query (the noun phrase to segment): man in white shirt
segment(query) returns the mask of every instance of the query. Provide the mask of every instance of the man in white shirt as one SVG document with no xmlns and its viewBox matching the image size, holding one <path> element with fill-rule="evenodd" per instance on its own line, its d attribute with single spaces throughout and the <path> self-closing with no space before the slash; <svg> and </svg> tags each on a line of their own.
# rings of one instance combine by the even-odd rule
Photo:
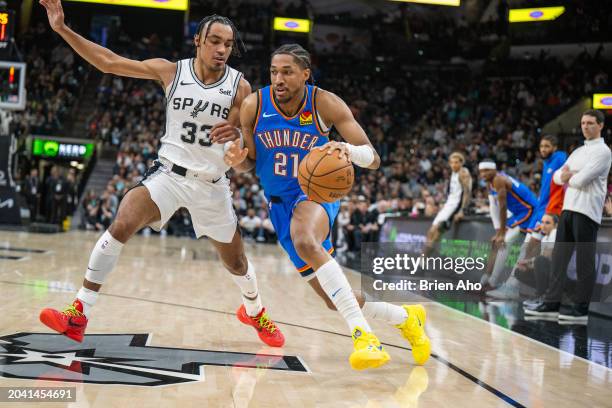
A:
<svg viewBox="0 0 612 408">
<path fill-rule="evenodd" d="M 589 110 L 582 114 L 581 126 L 585 141 L 584 145 L 575 150 L 570 156 L 563 167 L 555 172 L 553 179 L 556 184 L 567 186 L 552 258 L 552 273 L 550 285 L 544 296 L 544 301 L 532 307 L 525 306 L 525 314 L 540 316 L 558 316 L 559 320 L 572 321 L 586 321 L 588 317 L 588 309 L 596 276 L 595 269 L 596 241 L 607 191 L 607 180 L 612 162 L 612 153 L 601 136 L 605 118 L 601 111 Z M 567 268 L 574 249 L 576 250 L 577 279 L 576 288 L 570 305 L 560 305 L 567 276 Z"/>
</svg>

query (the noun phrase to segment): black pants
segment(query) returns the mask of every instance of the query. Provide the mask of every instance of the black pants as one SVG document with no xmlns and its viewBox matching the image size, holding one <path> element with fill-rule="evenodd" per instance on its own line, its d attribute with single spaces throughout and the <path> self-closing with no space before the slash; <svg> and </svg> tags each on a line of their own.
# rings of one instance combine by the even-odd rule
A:
<svg viewBox="0 0 612 408">
<path fill-rule="evenodd" d="M 551 260 L 544 256 L 540 255 L 534 258 L 534 266 L 533 270 L 517 270 L 515 276 L 520 282 L 536 290 L 536 297 L 543 296 L 549 287 L 550 285 Z"/>
<path fill-rule="evenodd" d="M 574 303 L 578 304 L 590 302 L 596 276 L 595 266 L 596 248 L 596 242 L 599 224 L 583 214 L 571 211 L 563 210 L 558 225 L 555 244 L 552 255 L 552 264 L 550 285 L 545 295 L 545 300 L 551 302 L 561 302 L 565 284 L 567 280 L 567 268 L 575 248 L 576 252 L 577 283 L 575 291 L 571 297 Z"/>
</svg>

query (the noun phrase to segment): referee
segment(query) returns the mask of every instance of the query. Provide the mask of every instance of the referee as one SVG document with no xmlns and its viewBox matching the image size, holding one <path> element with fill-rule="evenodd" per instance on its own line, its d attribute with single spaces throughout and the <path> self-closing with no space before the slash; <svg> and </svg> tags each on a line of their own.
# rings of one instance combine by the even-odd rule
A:
<svg viewBox="0 0 612 408">
<path fill-rule="evenodd" d="M 589 110 L 583 113 L 581 120 L 581 127 L 585 140 L 584 145 L 576 149 L 569 157 L 563 167 L 555 172 L 553 179 L 556 184 L 567 186 L 552 256 L 552 274 L 550 284 L 541 302 L 530 306 L 525 306 L 525 314 L 540 316 L 558 316 L 559 320 L 572 321 L 586 321 L 588 317 L 588 309 L 596 276 L 595 265 L 596 241 L 607 191 L 607 180 L 612 162 L 612 153 L 601 136 L 604 125 L 604 114 L 596 110 Z M 570 304 L 560 305 L 567 277 L 567 267 L 575 248 L 576 252 L 577 284 Z"/>
</svg>

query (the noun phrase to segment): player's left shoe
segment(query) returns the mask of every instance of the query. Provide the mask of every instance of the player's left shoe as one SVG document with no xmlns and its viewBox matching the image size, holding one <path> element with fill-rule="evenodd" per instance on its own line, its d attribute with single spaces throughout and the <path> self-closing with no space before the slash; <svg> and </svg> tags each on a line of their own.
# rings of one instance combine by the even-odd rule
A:
<svg viewBox="0 0 612 408">
<path fill-rule="evenodd" d="M 88 320 L 83 311 L 83 307 L 80 301 L 77 299 L 62 312 L 54 309 L 48 308 L 43 309 L 40 313 L 40 321 L 48 327 L 78 342 L 82 342 L 83 340 L 85 330 L 87 326 Z"/>
<path fill-rule="evenodd" d="M 362 370 L 380 367 L 385 364 L 390 360 L 390 356 L 384 349 L 377 337 L 373 333 L 364 331 L 361 327 L 355 327 L 353 331 L 352 336 L 354 343 L 354 350 L 349 358 L 349 362 L 352 368 L 356 370 Z"/>
<path fill-rule="evenodd" d="M 236 313 L 237 317 L 242 323 L 254 327 L 258 333 L 259 338 L 267 345 L 273 347 L 283 347 L 285 340 L 284 336 L 280 330 L 276 325 L 269 317 L 265 311 L 265 307 L 257 316 L 253 317 L 249 316 L 246 312 L 245 306 L 242 304 Z"/>
<path fill-rule="evenodd" d="M 401 306 L 408 312 L 408 316 L 404 322 L 396 326 L 401 332 L 403 337 L 407 339 L 411 345 L 413 357 L 418 365 L 422 365 L 429 359 L 431 352 L 431 346 L 430 341 L 424 330 L 426 315 L 425 308 L 419 304 L 417 305 L 405 305 Z"/>
</svg>

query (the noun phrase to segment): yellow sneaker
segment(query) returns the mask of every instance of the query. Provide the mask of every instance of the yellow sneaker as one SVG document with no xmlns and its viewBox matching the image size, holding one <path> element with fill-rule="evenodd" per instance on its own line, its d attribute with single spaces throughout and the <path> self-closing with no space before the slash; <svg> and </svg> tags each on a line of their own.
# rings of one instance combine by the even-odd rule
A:
<svg viewBox="0 0 612 408">
<path fill-rule="evenodd" d="M 413 357 L 417 364 L 422 365 L 429 359 L 431 352 L 431 346 L 430 341 L 425 332 L 424 328 L 426 317 L 426 313 L 424 307 L 420 305 L 404 305 L 402 306 L 408 314 L 407 319 L 402 323 L 396 326 L 401 332 L 403 337 L 407 339 L 411 345 Z"/>
<path fill-rule="evenodd" d="M 390 360 L 390 356 L 383 348 L 376 336 L 372 333 L 365 331 L 359 327 L 356 327 L 353 331 L 352 336 L 354 343 L 354 350 L 349 359 L 351 367 L 356 370 L 361 370 L 379 367 L 385 364 Z"/>
</svg>

